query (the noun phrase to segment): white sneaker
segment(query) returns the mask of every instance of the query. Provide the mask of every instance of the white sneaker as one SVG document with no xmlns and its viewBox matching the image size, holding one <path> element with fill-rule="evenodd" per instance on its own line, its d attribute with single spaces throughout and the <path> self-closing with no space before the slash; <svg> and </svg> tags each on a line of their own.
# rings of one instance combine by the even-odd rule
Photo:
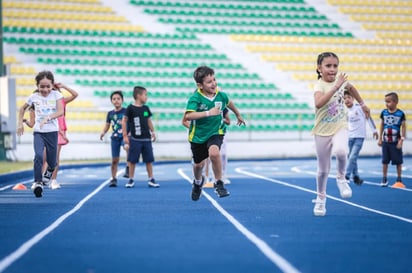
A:
<svg viewBox="0 0 412 273">
<path fill-rule="evenodd" d="M 348 198 L 352 197 L 352 191 L 349 185 L 349 181 L 345 179 L 337 179 L 337 186 L 339 190 L 340 194 L 342 198 Z"/>
<path fill-rule="evenodd" d="M 60 184 L 55 180 L 57 179 L 52 179 L 50 185 L 49 183 L 49 188 L 53 190 L 61 188 Z"/>
<path fill-rule="evenodd" d="M 231 183 L 230 179 L 226 178 L 223 179 L 224 184 L 231 184 Z"/>
<path fill-rule="evenodd" d="M 323 199 L 322 200 L 319 196 L 311 202 L 315 203 L 315 205 L 313 209 L 313 212 L 315 216 L 325 216 L 326 214 L 326 197 Z"/>
</svg>

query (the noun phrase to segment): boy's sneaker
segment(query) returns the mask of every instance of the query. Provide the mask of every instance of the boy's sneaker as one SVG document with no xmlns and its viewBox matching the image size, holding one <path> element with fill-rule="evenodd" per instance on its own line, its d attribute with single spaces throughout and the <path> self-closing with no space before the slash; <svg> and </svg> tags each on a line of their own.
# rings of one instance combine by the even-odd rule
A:
<svg viewBox="0 0 412 273">
<path fill-rule="evenodd" d="M 110 180 L 109 187 L 117 187 L 117 179 L 116 178 L 113 178 Z"/>
<path fill-rule="evenodd" d="M 53 190 L 61 188 L 60 184 L 55 180 L 57 179 L 52 179 L 50 185 L 49 183 L 49 188 Z"/>
<path fill-rule="evenodd" d="M 387 187 L 389 182 L 388 181 L 386 177 L 384 177 L 381 182 L 380 185 L 382 187 Z"/>
<path fill-rule="evenodd" d="M 220 180 L 218 180 L 214 183 L 215 193 L 216 193 L 218 197 L 222 198 L 223 197 L 229 196 L 230 194 L 226 189 L 224 186 L 224 182 Z"/>
<path fill-rule="evenodd" d="M 199 185 L 195 183 L 195 179 L 192 184 L 192 188 L 191 197 L 193 201 L 195 201 L 199 200 L 200 196 L 202 192 L 202 188 L 204 183 L 205 183 L 205 178 L 206 177 L 202 176 L 201 184 Z"/>
<path fill-rule="evenodd" d="M 129 166 L 126 166 L 125 172 L 123 176 L 125 178 L 129 178 Z"/>
<path fill-rule="evenodd" d="M 315 203 L 315 205 L 313 209 L 313 212 L 315 216 L 325 216 L 326 214 L 326 197 L 323 199 L 322 200 L 319 196 L 311 202 Z"/>
<path fill-rule="evenodd" d="M 135 183 L 134 183 L 133 179 L 129 179 L 128 184 L 127 182 L 125 186 L 126 188 L 130 188 L 134 187 Z"/>
<path fill-rule="evenodd" d="M 355 176 L 354 175 L 353 180 L 356 185 L 362 185 L 363 181 L 363 178 L 362 180 L 359 176 Z"/>
<path fill-rule="evenodd" d="M 337 186 L 339 190 L 340 194 L 342 198 L 350 198 L 352 195 L 352 191 L 349 185 L 349 181 L 345 179 L 337 179 Z"/>
<path fill-rule="evenodd" d="M 35 182 L 34 185 L 33 192 L 35 196 L 39 198 L 40 197 L 42 197 L 43 187 L 42 183 L 38 182 Z"/>
<path fill-rule="evenodd" d="M 154 178 L 152 178 L 148 180 L 148 185 L 149 187 L 158 188 L 161 186 L 157 183 L 156 182 Z"/>
<path fill-rule="evenodd" d="M 46 183 L 48 183 L 50 181 L 54 170 L 52 170 L 47 168 L 43 175 L 42 181 Z"/>
</svg>

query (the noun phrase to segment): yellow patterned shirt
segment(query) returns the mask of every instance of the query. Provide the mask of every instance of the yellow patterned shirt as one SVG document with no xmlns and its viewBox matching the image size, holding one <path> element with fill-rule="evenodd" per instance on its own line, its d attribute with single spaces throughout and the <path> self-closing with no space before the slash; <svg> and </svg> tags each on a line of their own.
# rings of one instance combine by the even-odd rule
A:
<svg viewBox="0 0 412 273">
<path fill-rule="evenodd" d="M 315 111 L 315 123 L 312 132 L 314 135 L 323 136 L 331 136 L 333 135 L 343 128 L 347 128 L 347 113 L 346 108 L 344 102 L 344 93 L 346 85 L 347 84 L 343 84 L 341 88 L 337 91 L 325 105 Z M 325 93 L 332 89 L 336 82 L 326 82 L 321 79 L 320 78 L 314 87 L 314 92 L 320 91 Z"/>
</svg>

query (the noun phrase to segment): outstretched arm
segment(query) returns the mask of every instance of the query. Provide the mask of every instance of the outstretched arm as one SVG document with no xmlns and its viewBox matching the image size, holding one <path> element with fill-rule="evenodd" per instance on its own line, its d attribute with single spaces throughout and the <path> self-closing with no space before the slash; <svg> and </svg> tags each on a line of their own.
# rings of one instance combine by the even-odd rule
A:
<svg viewBox="0 0 412 273">
<path fill-rule="evenodd" d="M 236 115 L 237 121 L 237 123 L 236 124 L 240 126 L 241 124 L 245 125 L 245 122 L 239 111 L 235 105 L 232 101 L 229 101 L 228 105 L 226 106 Z"/>
</svg>

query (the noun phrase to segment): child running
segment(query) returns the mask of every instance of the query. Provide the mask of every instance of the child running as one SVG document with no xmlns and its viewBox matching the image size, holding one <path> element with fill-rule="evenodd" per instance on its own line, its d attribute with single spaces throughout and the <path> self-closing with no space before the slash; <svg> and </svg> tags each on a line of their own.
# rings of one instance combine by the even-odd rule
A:
<svg viewBox="0 0 412 273">
<path fill-rule="evenodd" d="M 317 158 L 317 197 L 314 201 L 315 205 L 313 210 L 314 216 L 324 216 L 326 213 L 326 192 L 327 184 L 330 168 L 332 151 L 334 151 L 337 163 L 337 173 L 336 180 L 339 191 L 342 198 L 350 198 L 353 192 L 349 186 L 349 181 L 345 179 L 345 173 L 348 150 L 348 134 L 346 110 L 344 104 L 344 91 L 347 90 L 359 103 L 368 118 L 370 111 L 365 104 L 357 90 L 352 84 L 348 82 L 348 76 L 344 73 L 338 74 L 339 60 L 338 56 L 334 53 L 330 52 L 325 52 L 318 55 L 317 62 L 317 68 L 318 80 L 314 87 L 315 123 L 312 131 L 314 135 Z"/>
<path fill-rule="evenodd" d="M 366 123 L 368 123 L 371 130 L 372 130 L 374 139 L 378 139 L 378 135 L 377 130 L 375 124 L 371 118 L 366 119 L 365 115 L 360 105 L 354 103 L 354 99 L 347 89 L 344 93 L 344 99 L 348 112 L 348 123 L 349 139 L 348 143 L 349 151 L 348 162 L 346 170 L 345 179 L 349 181 L 352 175 L 353 182 L 358 185 L 362 185 L 363 181 L 360 177 L 358 171 L 358 166 L 357 161 L 365 139 L 366 135 Z"/>
<path fill-rule="evenodd" d="M 106 122 L 104 127 L 100 135 L 100 139 L 103 140 L 104 135 L 106 134 L 110 127 L 112 128 L 111 141 L 111 152 L 112 156 L 111 169 L 111 175 L 112 177 L 108 187 L 117 187 L 117 172 L 118 166 L 120 159 L 120 151 L 122 146 L 124 146 L 127 155 L 127 148 L 124 144 L 123 138 L 122 121 L 123 117 L 126 111 L 126 109 L 122 106 L 124 99 L 122 91 L 115 91 L 111 93 L 110 99 L 115 109 L 108 111 L 106 118 Z M 126 167 L 125 175 L 128 176 L 128 168 Z"/>
<path fill-rule="evenodd" d="M 130 189 L 135 185 L 134 180 L 135 166 L 139 161 L 140 155 L 142 155 L 142 159 L 145 164 L 148 177 L 148 187 L 157 188 L 161 186 L 155 181 L 153 174 L 153 167 L 154 157 L 152 145 L 152 141 L 156 140 L 155 130 L 151 118 L 152 114 L 149 108 L 146 104 L 148 97 L 148 93 L 145 87 L 135 86 L 133 92 L 134 104 L 130 104 L 127 108 L 122 120 L 123 136 L 125 145 L 127 145 L 129 150 L 128 154 L 129 170 L 129 181 L 125 186 Z M 130 128 L 130 137 L 127 131 L 127 128 Z"/>
<path fill-rule="evenodd" d="M 191 147 L 193 158 L 193 170 L 194 180 L 192 184 L 192 188 L 191 197 L 193 201 L 199 200 L 205 179 L 202 173 L 206 160 L 210 158 L 215 179 L 214 188 L 218 197 L 225 197 L 231 195 L 224 186 L 222 179 L 222 165 L 220 152 L 220 148 L 222 144 L 226 125 L 223 121 L 222 111 L 227 107 L 237 116 L 237 125 L 244 125 L 245 122 L 240 113 L 232 101 L 230 101 L 226 93 L 222 92 L 218 89 L 214 71 L 212 68 L 205 66 L 199 66 L 194 72 L 193 76 L 197 86 L 197 89 L 189 99 L 187 103 L 183 121 L 190 120 L 189 133 L 189 140 Z"/>
<path fill-rule="evenodd" d="M 25 111 L 30 107 L 34 107 L 35 121 L 33 128 L 34 163 L 34 181 L 33 192 L 36 197 L 42 197 L 43 189 L 43 180 L 49 181 L 56 167 L 57 159 L 58 137 L 59 128 L 57 118 L 63 115 L 64 111 L 62 103 L 63 96 L 60 92 L 53 90 L 54 82 L 54 76 L 52 72 L 48 71 L 42 71 L 36 75 L 35 79 L 37 88 L 37 91 L 30 95 L 19 110 L 18 127 L 17 133 L 20 137 L 24 132 L 23 120 Z M 46 155 L 47 168 L 44 174 L 42 173 L 44 151 Z"/>
<path fill-rule="evenodd" d="M 392 92 L 385 95 L 385 99 L 386 109 L 382 110 L 380 117 L 381 121 L 379 133 L 378 145 L 382 147 L 382 167 L 383 177 L 381 183 L 381 187 L 387 187 L 389 182 L 387 178 L 388 166 L 389 162 L 392 162 L 392 165 L 396 165 L 397 173 L 396 183 L 391 186 L 397 188 L 405 188 L 405 186 L 402 182 L 402 175 L 403 153 L 402 148 L 406 135 L 406 117 L 403 111 L 397 108 L 399 100 L 397 93 Z"/>
</svg>

